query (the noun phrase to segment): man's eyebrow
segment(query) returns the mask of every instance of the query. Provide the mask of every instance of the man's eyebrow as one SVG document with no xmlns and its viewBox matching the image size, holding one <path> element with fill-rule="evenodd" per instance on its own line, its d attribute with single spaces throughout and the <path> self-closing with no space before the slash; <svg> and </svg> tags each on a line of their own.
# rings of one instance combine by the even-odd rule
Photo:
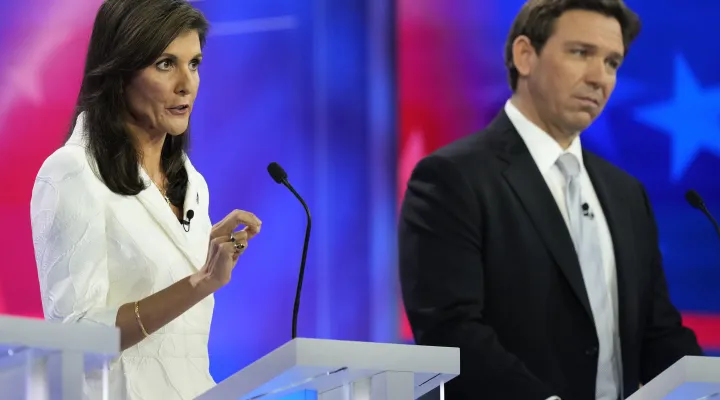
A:
<svg viewBox="0 0 720 400">
<path fill-rule="evenodd" d="M 573 40 L 565 43 L 565 47 L 578 46 L 582 47 L 586 49 L 594 51 L 598 51 L 599 47 L 594 44 L 582 41 L 577 40 Z M 616 51 L 611 51 L 610 56 L 618 61 L 622 61 L 624 59 L 624 55 Z"/>
</svg>

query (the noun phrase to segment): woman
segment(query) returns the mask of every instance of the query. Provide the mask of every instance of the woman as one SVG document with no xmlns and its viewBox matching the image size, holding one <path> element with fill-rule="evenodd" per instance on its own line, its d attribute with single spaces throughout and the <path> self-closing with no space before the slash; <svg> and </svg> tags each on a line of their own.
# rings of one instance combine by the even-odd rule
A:
<svg viewBox="0 0 720 400">
<path fill-rule="evenodd" d="M 99 9 L 90 41 L 74 126 L 66 144 L 47 159 L 37 175 L 31 202 L 32 229 L 45 319 L 70 323 L 93 323 L 119 327 L 122 354 L 110 364 L 110 399 L 190 399 L 211 388 L 214 383 L 209 373 L 207 343 L 213 308 L 213 293 L 229 282 L 232 269 L 247 246 L 247 241 L 259 232 L 261 223 L 252 213 L 236 210 L 212 227 L 208 214 L 208 189 L 204 178 L 194 169 L 185 152 L 189 131 L 189 119 L 199 84 L 199 66 L 208 25 L 201 13 L 182 0 L 107 0 Z M 100 372 L 86 375 L 85 394 L 90 399 L 100 398 L 102 379 Z"/>
</svg>

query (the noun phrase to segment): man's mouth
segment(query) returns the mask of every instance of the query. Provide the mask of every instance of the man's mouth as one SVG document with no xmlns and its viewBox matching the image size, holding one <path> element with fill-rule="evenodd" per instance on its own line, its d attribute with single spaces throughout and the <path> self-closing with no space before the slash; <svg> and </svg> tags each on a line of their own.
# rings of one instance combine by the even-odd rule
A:
<svg viewBox="0 0 720 400">
<path fill-rule="evenodd" d="M 595 98 L 588 96 L 577 96 L 576 98 L 584 103 L 594 107 L 598 107 L 600 104 L 599 100 Z"/>
</svg>

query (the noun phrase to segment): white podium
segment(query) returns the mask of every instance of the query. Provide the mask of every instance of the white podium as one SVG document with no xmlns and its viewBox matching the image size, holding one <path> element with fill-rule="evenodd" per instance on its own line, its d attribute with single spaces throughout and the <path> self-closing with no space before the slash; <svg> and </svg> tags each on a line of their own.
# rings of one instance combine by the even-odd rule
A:
<svg viewBox="0 0 720 400">
<path fill-rule="evenodd" d="M 82 400 L 83 378 L 85 372 L 104 373 L 107 378 L 107 364 L 119 354 L 120 346 L 119 330 L 113 327 L 78 324 L 64 324 L 29 318 L 0 316 L 0 398 L 18 400 Z"/>
<path fill-rule="evenodd" d="M 628 398 L 628 400 L 711 400 L 720 399 L 720 358 L 712 357 L 686 356 L 678 361 Z"/>
<path fill-rule="evenodd" d="M 197 398 L 197 400 L 241 400 L 301 399 L 306 392 L 308 399 L 316 396 L 320 400 L 403 400 L 415 399 L 459 375 L 460 371 L 460 352 L 458 348 L 435 347 L 395 344 L 297 338 L 286 343 L 227 379 Z"/>
</svg>

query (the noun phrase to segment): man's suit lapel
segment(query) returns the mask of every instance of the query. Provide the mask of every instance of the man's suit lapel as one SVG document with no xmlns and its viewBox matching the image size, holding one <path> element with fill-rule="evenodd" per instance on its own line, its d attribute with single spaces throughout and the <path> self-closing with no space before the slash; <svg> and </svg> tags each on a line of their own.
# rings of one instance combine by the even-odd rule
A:
<svg viewBox="0 0 720 400">
<path fill-rule="evenodd" d="M 558 207 L 545 181 L 521 137 L 503 111 L 489 127 L 489 134 L 493 135 L 498 144 L 498 156 L 509 164 L 503 174 L 509 184 L 515 192 L 545 244 L 556 261 L 583 307 L 592 319 L 592 314 L 579 263 L 570 234 Z"/>
<path fill-rule="evenodd" d="M 629 332 L 637 332 L 637 322 L 635 317 L 639 314 L 638 296 L 632 294 L 638 286 L 635 282 L 636 278 L 632 271 L 635 264 L 635 254 L 632 250 L 634 246 L 633 234 L 629 209 L 626 205 L 626 200 L 623 192 L 617 189 L 610 181 L 607 174 L 600 173 L 602 166 L 594 155 L 584 151 L 583 157 L 585 166 L 602 207 L 612 239 L 614 251 L 617 275 L 618 297 L 618 314 L 621 343 L 629 344 Z M 624 358 L 627 351 L 626 345 L 622 350 Z"/>
<path fill-rule="evenodd" d="M 197 250 L 191 244 L 197 241 L 191 239 L 195 233 L 191 230 L 185 233 L 185 230 L 176 217 L 160 192 L 142 168 L 140 168 L 140 174 L 145 183 L 148 188 L 141 192 L 136 196 L 138 200 L 144 207 L 156 222 L 170 238 L 176 246 L 197 270 L 201 269 L 204 261 L 197 257 Z M 190 179 L 185 201 L 184 210 L 187 210 L 189 205 L 195 202 L 196 191 Z M 202 243 L 207 246 L 206 242 Z"/>
</svg>

